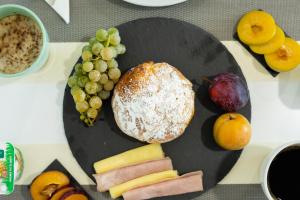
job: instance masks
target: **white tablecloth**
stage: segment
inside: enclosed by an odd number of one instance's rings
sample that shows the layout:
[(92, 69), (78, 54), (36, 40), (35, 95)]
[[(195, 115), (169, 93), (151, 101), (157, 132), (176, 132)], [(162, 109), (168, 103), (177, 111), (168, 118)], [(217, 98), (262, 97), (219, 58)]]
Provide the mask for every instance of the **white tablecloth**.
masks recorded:
[[(62, 115), (62, 108), (64, 89), (69, 75), (74, 64), (80, 55), (83, 43), (51, 43), (50, 57), (45, 67), (38, 72), (22, 78), (0, 79), (1, 109), (0, 122), (0, 142), (9, 141), (19, 147), (24, 154), (25, 166), (24, 174), (18, 184), (27, 184), (50, 163), (57, 157), (81, 184), (93, 184), (81, 169), (73, 157), (67, 143), (64, 133)], [(288, 73), (282, 73), (274, 79), (239, 43), (232, 41), (224, 41), (224, 43), (240, 65), (247, 80), (250, 91), (252, 107), (252, 122), (253, 134), (251, 142), (244, 150), (240, 159), (230, 172), (220, 184), (247, 183), (260, 183), (259, 171), (262, 160), (272, 149), (288, 141), (300, 139), (300, 67)]]

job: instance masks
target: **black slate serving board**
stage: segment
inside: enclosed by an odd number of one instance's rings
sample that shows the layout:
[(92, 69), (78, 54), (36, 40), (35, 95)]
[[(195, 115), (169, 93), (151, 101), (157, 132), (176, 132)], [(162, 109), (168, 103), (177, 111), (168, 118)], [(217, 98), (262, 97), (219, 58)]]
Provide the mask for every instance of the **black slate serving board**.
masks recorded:
[[(147, 18), (128, 22), (117, 27), (122, 38), (122, 43), (126, 45), (127, 49), (127, 53), (118, 58), (120, 69), (124, 72), (133, 67), (146, 61), (152, 60), (156, 62), (166, 62), (178, 68), (187, 78), (193, 82), (196, 94), (195, 103), (195, 116), (183, 135), (179, 138), (171, 142), (162, 145), (166, 155), (172, 158), (175, 169), (181, 174), (197, 170), (203, 170), (204, 174), (204, 192), (208, 190), (216, 185), (231, 169), (239, 158), (241, 151), (225, 151), (218, 147), (212, 136), (212, 130), (214, 122), (223, 111), (221, 110), (211, 102), (208, 95), (207, 84), (202, 81), (201, 77), (205, 76), (210, 77), (223, 72), (231, 72), (237, 74), (244, 80), (242, 72), (236, 61), (226, 48), (213, 36), (202, 29), (193, 25), (179, 20), (163, 18)], [(93, 163), (97, 161), (133, 148), (140, 146), (145, 144), (127, 136), (121, 132), (115, 122), (109, 99), (104, 105), (104, 108), (94, 126), (89, 128), (83, 125), (80, 120), (70, 93), (70, 89), (67, 85), (65, 92), (63, 107), (63, 117), (66, 136), (73, 154), (76, 159), (85, 172), (92, 178), (93, 171)], [(183, 200), (187, 199), (191, 199), (202, 194), (203, 192), (199, 192), (173, 197), (166, 197), (161, 199)], [(239, 111), (250, 120), (251, 116), (251, 105), (249, 101), (248, 105)]]

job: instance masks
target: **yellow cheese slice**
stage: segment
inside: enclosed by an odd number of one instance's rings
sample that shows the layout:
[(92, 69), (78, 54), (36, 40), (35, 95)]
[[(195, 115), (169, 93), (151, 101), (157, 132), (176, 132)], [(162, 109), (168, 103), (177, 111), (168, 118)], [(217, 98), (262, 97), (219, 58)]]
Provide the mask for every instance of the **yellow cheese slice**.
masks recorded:
[(136, 188), (145, 186), (150, 185), (161, 182), (165, 180), (172, 179), (178, 177), (177, 171), (173, 170), (170, 170), (166, 171), (155, 173), (141, 177), (134, 179), (116, 186), (112, 187), (109, 191), (112, 198), (114, 199), (119, 197), (124, 193), (128, 191)]
[(136, 164), (145, 162), (147, 161), (160, 159), (164, 158), (164, 153), (160, 144), (150, 144), (141, 147), (130, 150), (125, 152), (105, 159), (94, 163), (94, 168), (97, 174), (99, 173), (103, 173), (116, 169)]

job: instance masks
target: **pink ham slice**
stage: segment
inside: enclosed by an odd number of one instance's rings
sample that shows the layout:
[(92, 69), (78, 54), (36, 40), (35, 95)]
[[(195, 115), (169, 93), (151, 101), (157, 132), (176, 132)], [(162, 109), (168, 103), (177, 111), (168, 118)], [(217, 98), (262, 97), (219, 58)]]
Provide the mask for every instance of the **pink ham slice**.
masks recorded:
[(124, 200), (141, 200), (153, 198), (158, 197), (176, 195), (188, 193), (192, 192), (203, 191), (203, 187), (202, 178), (203, 174), (202, 171), (198, 171), (194, 172), (191, 172), (174, 179), (155, 184), (135, 189), (129, 191), (124, 193), (123, 196)]
[(172, 170), (173, 168), (171, 159), (167, 157), (163, 159), (151, 161), (139, 164), (126, 167), (110, 171), (105, 173), (93, 175), (96, 180), (97, 184), (97, 190), (101, 192), (107, 191), (110, 188), (116, 185), (126, 182), (130, 180), (150, 174), (154, 173), (168, 170)]

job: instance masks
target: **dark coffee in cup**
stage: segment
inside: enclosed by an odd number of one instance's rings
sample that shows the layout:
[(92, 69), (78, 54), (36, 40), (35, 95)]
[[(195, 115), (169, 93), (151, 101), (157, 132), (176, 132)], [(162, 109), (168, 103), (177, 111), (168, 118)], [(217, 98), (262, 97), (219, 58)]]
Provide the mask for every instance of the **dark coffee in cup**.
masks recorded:
[(271, 163), (268, 173), (268, 184), (269, 190), (274, 199), (287, 200), (300, 200), (300, 146), (292, 146), (286, 148), (279, 153), (274, 159)]

